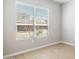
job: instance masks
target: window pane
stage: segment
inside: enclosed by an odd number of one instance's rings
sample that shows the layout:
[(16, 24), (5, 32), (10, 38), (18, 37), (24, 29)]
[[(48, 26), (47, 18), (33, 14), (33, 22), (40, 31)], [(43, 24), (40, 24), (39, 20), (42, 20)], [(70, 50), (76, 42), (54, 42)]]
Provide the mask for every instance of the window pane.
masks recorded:
[(24, 25), (20, 25), (18, 26), (17, 27), (17, 38), (23, 39), (27, 38), (31, 38), (33, 35), (33, 26), (29, 25), (28, 26)]
[(47, 36), (48, 28), (47, 26), (36, 26), (36, 37), (46, 37)]
[(33, 18), (34, 12), (34, 8), (26, 5), (21, 4), (17, 4), (16, 8), (17, 10), (17, 18), (16, 16), (17, 20), (17, 23), (22, 23), (25, 24), (23, 23), (28, 24), (33, 24)]
[(16, 31), (17, 29), (16, 38), (18, 39), (22, 39), (20, 40), (24, 39), (28, 39), (32, 37), (33, 37), (33, 30), (34, 32), (33, 27), (33, 20), (34, 12), (34, 8), (28, 5), (24, 4), (17, 3), (16, 6), (16, 24), (17, 28)]
[(48, 16), (48, 11), (43, 9), (36, 8), (36, 15), (35, 13), (36, 24), (47, 24)]
[(25, 34), (26, 31), (25, 26), (20, 26), (22, 25), (18, 26), (17, 24), (17, 30), (16, 37), (19, 39), (25, 39), (26, 37), (26, 32)]

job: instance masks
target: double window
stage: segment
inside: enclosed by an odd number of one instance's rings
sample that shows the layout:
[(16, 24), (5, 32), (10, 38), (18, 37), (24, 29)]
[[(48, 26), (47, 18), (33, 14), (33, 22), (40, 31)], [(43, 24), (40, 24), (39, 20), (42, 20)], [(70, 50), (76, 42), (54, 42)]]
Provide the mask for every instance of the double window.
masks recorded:
[(18, 3), (17, 1), (16, 6), (16, 37), (18, 40), (21, 39), (27, 39), (35, 37), (38, 38), (46, 37), (48, 33), (48, 9), (39, 7), (38, 6), (28, 5), (30, 4)]

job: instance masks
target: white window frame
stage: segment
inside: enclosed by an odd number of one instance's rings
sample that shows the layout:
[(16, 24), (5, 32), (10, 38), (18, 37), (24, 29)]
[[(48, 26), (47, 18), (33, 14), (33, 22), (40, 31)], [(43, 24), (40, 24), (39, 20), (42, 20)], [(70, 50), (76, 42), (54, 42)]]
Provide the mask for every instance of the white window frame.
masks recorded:
[[(20, 2), (16, 1), (16, 4), (20, 4), (30, 6), (34, 8), (34, 16), (35, 17), (35, 9), (37, 8), (45, 10), (48, 12), (48, 15), (47, 24), (36, 24), (35, 19), (36, 18), (34, 18), (34, 22), (35, 23), (31, 24), (28, 25), (33, 25), (34, 29), (33, 33), (33, 37), (31, 38), (19, 39), (16, 37), (16, 40), (22, 40), (35, 39), (36, 38), (37, 40), (36, 33), (36, 27), (37, 25), (46, 26), (48, 27), (47, 31), (47, 35), (46, 38), (47, 38), (49, 34), (49, 8), (45, 8), (43, 7), (30, 4), (22, 2)], [(27, 25), (29, 24), (17, 24), (16, 22), (16, 27), (17, 28), (17, 25)], [(40, 37), (42, 38), (37, 38), (39, 39), (44, 38), (46, 37)], [(17, 29), (16, 30), (17, 33)]]

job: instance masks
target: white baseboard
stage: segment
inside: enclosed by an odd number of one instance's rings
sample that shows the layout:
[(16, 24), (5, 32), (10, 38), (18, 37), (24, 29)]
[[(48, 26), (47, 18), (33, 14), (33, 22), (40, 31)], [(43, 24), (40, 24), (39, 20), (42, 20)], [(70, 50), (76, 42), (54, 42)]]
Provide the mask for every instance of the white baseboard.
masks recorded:
[(3, 58), (7, 58), (13, 56), (14, 56), (25, 53), (37, 50), (38, 49), (39, 49), (53, 45), (61, 43), (73, 46), (74, 46), (76, 45), (68, 42), (62, 41), (57, 41), (59, 42), (55, 42), (41, 46), (35, 48), (29, 49), (19, 52), (18, 52), (11, 54), (3, 56)]
[(75, 46), (75, 44), (73, 43), (68, 42), (64, 41), (60, 41), (61, 43), (73, 46)]
[(57, 42), (55, 42), (48, 44), (41, 46), (35, 48), (29, 49), (19, 52), (18, 52), (11, 54), (3, 56), (3, 58), (7, 58), (13, 56), (14, 56), (25, 53), (33, 51), (39, 49), (46, 47), (57, 44), (62, 43), (59, 41)]

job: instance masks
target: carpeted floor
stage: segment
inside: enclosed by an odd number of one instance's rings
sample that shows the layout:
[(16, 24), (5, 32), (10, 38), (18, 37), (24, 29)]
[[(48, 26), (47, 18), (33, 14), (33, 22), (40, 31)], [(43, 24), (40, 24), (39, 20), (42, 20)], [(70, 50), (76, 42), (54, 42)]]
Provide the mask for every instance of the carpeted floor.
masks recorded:
[(31, 52), (19, 55), (13, 57), (7, 58), (10, 59), (75, 59), (75, 47), (64, 44), (56, 44), (58, 45), (54, 45), (44, 48)]

